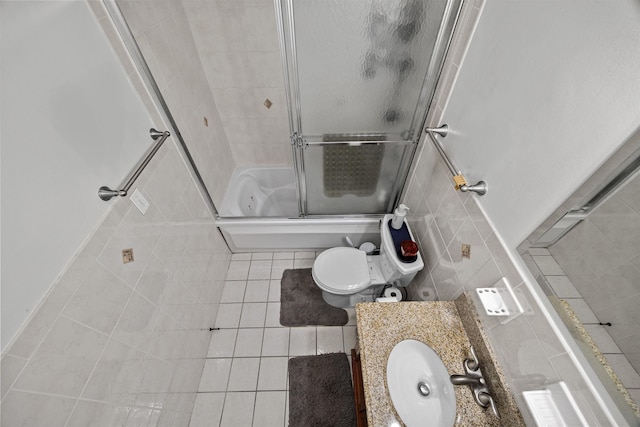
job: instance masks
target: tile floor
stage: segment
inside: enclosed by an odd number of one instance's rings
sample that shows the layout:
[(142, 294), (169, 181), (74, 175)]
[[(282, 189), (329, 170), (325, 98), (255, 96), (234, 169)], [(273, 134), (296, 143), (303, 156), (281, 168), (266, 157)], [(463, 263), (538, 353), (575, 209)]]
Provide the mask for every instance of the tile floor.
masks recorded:
[(342, 327), (284, 327), (279, 324), (280, 294), (280, 280), (285, 269), (296, 268), (311, 268), (316, 252), (275, 252), (271, 253), (234, 254), (230, 264), (215, 326), (220, 329), (213, 334), (189, 427), (231, 426), (235, 427), (254, 426), (267, 427), (288, 425), (288, 382), (287, 371), (288, 361), (291, 357), (343, 351), (349, 355), (356, 342), (355, 311), (349, 309), (349, 323)]

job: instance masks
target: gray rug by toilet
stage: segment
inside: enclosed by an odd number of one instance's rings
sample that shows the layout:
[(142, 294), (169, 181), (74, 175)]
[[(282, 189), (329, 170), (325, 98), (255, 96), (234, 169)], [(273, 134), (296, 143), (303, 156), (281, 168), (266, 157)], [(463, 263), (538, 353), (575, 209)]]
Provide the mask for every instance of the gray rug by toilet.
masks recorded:
[(350, 374), (349, 360), (345, 353), (332, 353), (315, 356), (306, 356), (289, 359), (289, 427), (351, 427), (356, 426), (356, 417), (354, 395)]
[(322, 292), (313, 281), (311, 269), (289, 269), (284, 271), (281, 283), (281, 295), (280, 324), (284, 326), (304, 326), (311, 325), (334, 326), (344, 326), (348, 321), (348, 315), (345, 310), (328, 305), (322, 297)]

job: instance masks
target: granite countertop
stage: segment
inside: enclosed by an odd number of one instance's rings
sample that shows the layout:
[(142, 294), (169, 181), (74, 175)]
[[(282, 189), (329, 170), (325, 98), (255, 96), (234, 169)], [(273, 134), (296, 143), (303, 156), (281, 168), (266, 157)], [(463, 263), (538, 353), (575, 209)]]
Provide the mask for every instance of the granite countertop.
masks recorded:
[[(414, 339), (429, 345), (441, 358), (450, 375), (463, 373), (463, 360), (469, 357), (470, 343), (453, 300), (437, 302), (365, 303), (356, 304), (358, 339), (360, 349), (368, 423), (370, 427), (404, 426), (394, 408), (386, 384), (386, 368), (389, 355), (394, 346), (399, 342), (406, 339)], [(486, 411), (475, 403), (471, 390), (468, 386), (454, 386), (457, 404), (457, 413), (456, 426), (500, 426), (500, 421), (490, 411)]]

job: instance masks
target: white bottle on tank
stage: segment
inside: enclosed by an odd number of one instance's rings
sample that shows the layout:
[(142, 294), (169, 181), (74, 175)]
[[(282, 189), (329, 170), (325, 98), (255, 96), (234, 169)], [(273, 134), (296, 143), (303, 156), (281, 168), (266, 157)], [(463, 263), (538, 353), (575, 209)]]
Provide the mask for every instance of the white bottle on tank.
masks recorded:
[(391, 227), (397, 230), (401, 229), (406, 216), (407, 212), (409, 209), (406, 205), (402, 204), (401, 204), (394, 210), (394, 215), (391, 222)]

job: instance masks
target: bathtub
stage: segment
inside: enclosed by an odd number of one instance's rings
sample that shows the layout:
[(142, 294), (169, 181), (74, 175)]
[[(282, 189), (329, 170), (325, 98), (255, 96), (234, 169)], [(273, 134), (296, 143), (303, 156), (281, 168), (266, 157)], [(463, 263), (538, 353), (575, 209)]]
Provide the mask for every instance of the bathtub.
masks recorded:
[(254, 252), (274, 250), (316, 250), (339, 246), (346, 246), (345, 236), (349, 237), (356, 246), (367, 241), (372, 242), (378, 247), (380, 243), (380, 234), (379, 230), (380, 218), (307, 218), (301, 219), (297, 218), (287, 219), (263, 218), (230, 219), (220, 218), (215, 220), (232, 252)]
[(218, 214), (223, 217), (298, 217), (297, 195), (294, 170), (289, 167), (282, 167), (262, 168), (248, 168), (236, 170), (232, 176)]
[(379, 225), (382, 215), (373, 215), (352, 217), (298, 218), (298, 206), (294, 172), (292, 168), (282, 167), (272, 168), (250, 168), (237, 170), (233, 175), (222, 203), (216, 223), (233, 252), (247, 252), (275, 250), (315, 250), (346, 245), (345, 235), (349, 237), (356, 246), (367, 241), (379, 246), (380, 240)]

